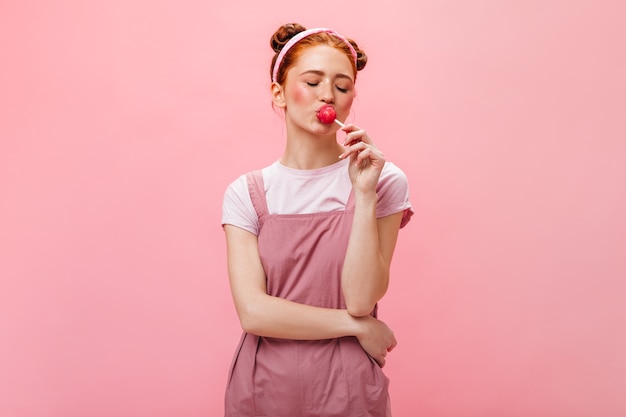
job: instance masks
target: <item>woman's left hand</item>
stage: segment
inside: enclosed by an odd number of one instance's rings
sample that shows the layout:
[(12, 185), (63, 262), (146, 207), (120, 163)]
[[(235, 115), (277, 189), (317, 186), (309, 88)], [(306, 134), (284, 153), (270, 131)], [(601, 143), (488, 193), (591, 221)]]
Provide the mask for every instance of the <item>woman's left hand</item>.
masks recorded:
[(380, 175), (385, 163), (384, 155), (374, 146), (372, 140), (367, 134), (365, 130), (351, 124), (347, 124), (341, 129), (347, 133), (343, 144), (346, 148), (344, 152), (340, 156), (342, 159), (350, 157), (349, 173), (353, 186), (355, 190), (364, 192), (375, 191)]

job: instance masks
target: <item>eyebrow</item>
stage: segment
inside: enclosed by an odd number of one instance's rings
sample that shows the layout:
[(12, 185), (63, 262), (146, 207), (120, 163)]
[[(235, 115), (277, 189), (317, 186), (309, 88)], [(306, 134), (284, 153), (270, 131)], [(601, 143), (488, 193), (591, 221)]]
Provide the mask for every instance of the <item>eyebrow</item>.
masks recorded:
[[(300, 76), (311, 73), (314, 74), (322, 76), (326, 74), (323, 71), (319, 70), (308, 70), (299, 74)], [(334, 77), (339, 78), (344, 78), (354, 82), (352, 78), (348, 75), (343, 73), (339, 73)]]

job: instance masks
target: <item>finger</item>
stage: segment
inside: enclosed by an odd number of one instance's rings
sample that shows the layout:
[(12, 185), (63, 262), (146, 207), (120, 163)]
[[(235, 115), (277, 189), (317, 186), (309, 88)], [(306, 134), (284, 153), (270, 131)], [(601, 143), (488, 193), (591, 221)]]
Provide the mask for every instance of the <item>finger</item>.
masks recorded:
[(343, 127), (339, 130), (342, 130), (348, 133), (351, 132), (358, 130), (360, 130), (360, 128), (354, 125), (355, 124), (345, 123)]
[[(359, 165), (363, 164), (364, 162), (379, 161), (384, 161), (384, 155), (376, 148), (372, 145), (370, 145), (360, 142), (349, 146), (348, 147), (345, 152), (340, 155), (339, 158), (342, 159), (348, 156), (350, 156), (353, 162)], [(353, 160), (356, 156), (357, 160)]]
[(357, 139), (350, 140), (346, 139), (342, 144), (344, 146), (352, 146), (356, 144), (361, 142), (361, 139), (359, 138), (355, 138)]
[(347, 145), (346, 150), (338, 157), (342, 159), (350, 155), (358, 154), (360, 152), (365, 149), (367, 145), (362, 143), (363, 142), (358, 142), (353, 144)]
[(351, 162), (357, 166), (362, 166), (376, 160), (382, 160), (382, 158), (377, 158), (372, 156), (372, 151), (366, 148), (364, 149), (350, 149), (338, 157), (343, 159), (349, 156)]
[(368, 151), (369, 150), (364, 150), (356, 152), (354, 160), (354, 164), (358, 166), (362, 166), (365, 163), (369, 162)]
[(344, 146), (350, 146), (362, 142), (368, 144), (373, 145), (373, 143), (369, 137), (365, 134), (361, 134), (362, 130), (346, 136), (342, 144)]
[(340, 155), (340, 158), (345, 158), (349, 157), (351, 162), (352, 163), (358, 166), (362, 165), (361, 164), (369, 162), (369, 158), (364, 158), (360, 156), (364, 151), (360, 150), (350, 150), (343, 153), (345, 154)]
[(361, 129), (357, 130), (351, 131), (345, 136), (343, 144), (344, 146), (352, 144), (359, 142), (363, 142), (367, 143), (372, 144), (372, 142), (365, 130)]
[(391, 352), (397, 345), (397, 340), (392, 331), (391, 336), (389, 341), (389, 345), (387, 348), (387, 352)]
[(367, 163), (382, 159), (382, 157), (374, 152), (371, 148), (366, 148), (356, 153), (356, 159), (355, 164), (360, 165), (364, 163)]
[(376, 362), (378, 363), (381, 368), (385, 366), (386, 361), (384, 357), (382, 356), (378, 357), (380, 358), (375, 358)]
[(343, 146), (346, 146), (347, 150), (353, 151), (362, 151), (368, 148), (368, 147), (372, 147), (373, 149), (373, 145), (370, 145), (360, 140), (357, 140), (352, 143)]
[(354, 132), (352, 133), (351, 133), (345, 137), (343, 142), (343, 146), (350, 146), (359, 143), (363, 141), (364, 136), (358, 133), (359, 132)]

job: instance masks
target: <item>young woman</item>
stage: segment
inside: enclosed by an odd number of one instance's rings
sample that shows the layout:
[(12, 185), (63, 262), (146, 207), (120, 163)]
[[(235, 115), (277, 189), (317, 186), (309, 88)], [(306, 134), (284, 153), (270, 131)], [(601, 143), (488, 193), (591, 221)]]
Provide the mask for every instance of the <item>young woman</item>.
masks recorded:
[(234, 303), (244, 332), (231, 366), (226, 392), (225, 413), (226, 417), (297, 417), (302, 416), (339, 417), (390, 416), (388, 380), (382, 371), (387, 353), (396, 346), (396, 338), (386, 324), (376, 318), (377, 304), (388, 288), (390, 265), (399, 229), (408, 222), (412, 214), (406, 177), (398, 167), (386, 161), (364, 129), (347, 123), (338, 136), (339, 124), (322, 123), (318, 117), (319, 108), (331, 105), (342, 122), (348, 116), (354, 97), (357, 72), (365, 66), (367, 58), (356, 43), (327, 28), (306, 29), (297, 23), (281, 26), (272, 37), (271, 45), (275, 53), (271, 69), (271, 93), (273, 105), (284, 111), (287, 138), (284, 152), (278, 161), (261, 170), (242, 175), (227, 188), (224, 198), (222, 223), (226, 234), (229, 276)]

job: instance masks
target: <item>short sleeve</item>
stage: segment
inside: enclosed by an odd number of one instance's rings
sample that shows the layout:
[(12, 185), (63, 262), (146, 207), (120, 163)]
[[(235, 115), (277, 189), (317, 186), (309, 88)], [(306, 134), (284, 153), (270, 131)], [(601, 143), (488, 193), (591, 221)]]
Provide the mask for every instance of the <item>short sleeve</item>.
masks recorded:
[(228, 186), (224, 194), (222, 210), (222, 226), (229, 224), (246, 230), (258, 236), (259, 223), (258, 225), (258, 217), (249, 194), (246, 176), (242, 175)]
[(387, 162), (381, 174), (377, 188), (378, 199), (377, 210), (377, 218), (384, 217), (399, 212), (403, 212), (403, 216), (401, 224), (401, 228), (407, 224), (414, 213), (409, 197), (409, 193), (408, 180), (404, 172), (397, 166), (391, 162)]

